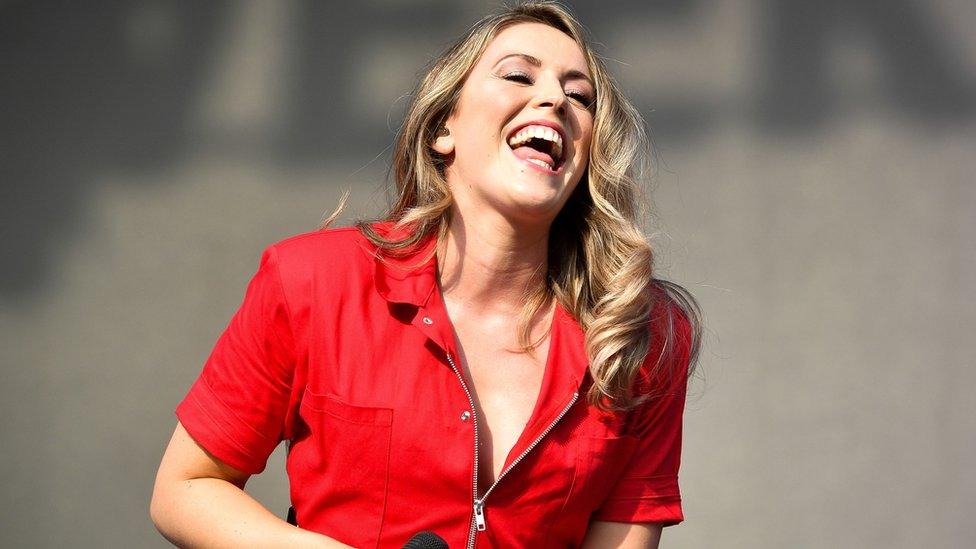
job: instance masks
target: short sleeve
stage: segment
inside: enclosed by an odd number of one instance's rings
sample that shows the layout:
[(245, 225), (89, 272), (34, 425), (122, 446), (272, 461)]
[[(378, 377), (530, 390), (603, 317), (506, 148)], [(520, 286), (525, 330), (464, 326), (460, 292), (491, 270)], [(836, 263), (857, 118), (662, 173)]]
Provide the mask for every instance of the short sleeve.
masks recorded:
[[(692, 334), (690, 325), (684, 315), (673, 310), (673, 338), (670, 352), (666, 355), (671, 362), (664, 370), (668, 380), (666, 389), (634, 410), (632, 433), (639, 437), (634, 455), (608, 496), (591, 517), (595, 520), (631, 523), (644, 523), (659, 522), (668, 527), (684, 520), (678, 483), (681, 449), (683, 412), (685, 403)], [(650, 366), (660, 355), (652, 351), (647, 360)]]
[(295, 344), (290, 323), (290, 316), (280, 276), (277, 253), (273, 245), (263, 253), (258, 271), (250, 281), (243, 302), (216, 343), (200, 375), (176, 410), (176, 415), (193, 439), (211, 454), (238, 470), (252, 474), (263, 472), (268, 457), (283, 438), (285, 419), (289, 405), (295, 360)]

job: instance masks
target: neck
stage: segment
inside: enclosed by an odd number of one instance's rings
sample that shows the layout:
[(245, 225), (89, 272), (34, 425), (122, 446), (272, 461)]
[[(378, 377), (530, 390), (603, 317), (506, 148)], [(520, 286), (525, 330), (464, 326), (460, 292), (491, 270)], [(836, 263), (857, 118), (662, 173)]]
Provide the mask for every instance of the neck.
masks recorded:
[(438, 251), (441, 288), (445, 298), (457, 307), (482, 313), (517, 314), (524, 304), (526, 297), (545, 284), (548, 244), (548, 227), (528, 231), (523, 227), (516, 227), (502, 219), (486, 220), (466, 220), (455, 208), (446, 236)]

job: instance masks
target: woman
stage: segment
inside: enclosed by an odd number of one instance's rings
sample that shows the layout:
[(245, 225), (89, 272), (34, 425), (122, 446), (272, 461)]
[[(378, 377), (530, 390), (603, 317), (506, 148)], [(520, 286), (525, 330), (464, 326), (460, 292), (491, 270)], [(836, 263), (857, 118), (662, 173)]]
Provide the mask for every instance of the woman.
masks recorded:
[[(435, 531), (453, 547), (656, 547), (663, 526), (682, 521), (677, 476), (686, 379), (697, 350), (697, 314), (693, 301), (674, 286), (652, 279), (650, 248), (636, 224), (638, 190), (631, 174), (645, 147), (640, 117), (623, 97), (584, 40), (580, 25), (558, 5), (532, 2), (484, 19), (439, 59), (419, 85), (397, 142), (393, 166), (399, 197), (383, 222), (299, 235), (269, 247), (241, 305), (176, 414), (180, 421), (160, 466), (151, 509), (157, 528), (175, 544), (198, 545), (346, 547), (399, 547), (418, 531)], [(297, 529), (251, 500), (242, 488), (281, 440), (289, 441), (288, 468)]]

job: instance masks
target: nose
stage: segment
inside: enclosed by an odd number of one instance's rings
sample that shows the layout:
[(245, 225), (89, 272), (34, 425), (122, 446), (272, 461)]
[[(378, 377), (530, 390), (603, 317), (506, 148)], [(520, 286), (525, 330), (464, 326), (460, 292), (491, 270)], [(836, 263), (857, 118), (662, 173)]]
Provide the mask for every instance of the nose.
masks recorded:
[(547, 79), (543, 82), (542, 79), (536, 83), (539, 88), (535, 100), (535, 108), (548, 109), (553, 111), (561, 118), (566, 114), (567, 108), (567, 99), (562, 87), (562, 83), (555, 79)]

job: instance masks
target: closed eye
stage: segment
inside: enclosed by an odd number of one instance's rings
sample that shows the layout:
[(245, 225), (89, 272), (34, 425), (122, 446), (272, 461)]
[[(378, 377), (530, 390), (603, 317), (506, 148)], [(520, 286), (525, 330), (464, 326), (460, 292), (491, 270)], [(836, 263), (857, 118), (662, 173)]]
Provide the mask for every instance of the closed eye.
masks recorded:
[[(534, 83), (531, 77), (526, 73), (518, 71), (513, 71), (502, 76), (503, 79), (525, 85), (531, 85)], [(565, 95), (584, 107), (589, 108), (592, 102), (588, 94), (577, 90), (565, 90)]]
[(530, 77), (526, 74), (521, 72), (514, 72), (506, 74), (502, 77), (507, 80), (524, 84), (531, 85), (533, 82)]
[(588, 107), (590, 106), (591, 101), (588, 95), (582, 92), (573, 90), (566, 91), (567, 96), (576, 101), (582, 105)]

